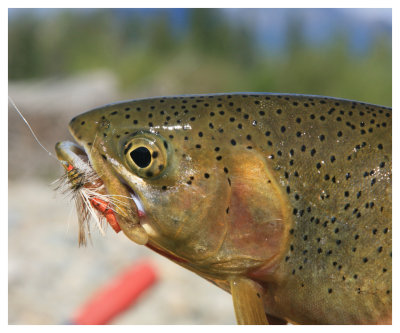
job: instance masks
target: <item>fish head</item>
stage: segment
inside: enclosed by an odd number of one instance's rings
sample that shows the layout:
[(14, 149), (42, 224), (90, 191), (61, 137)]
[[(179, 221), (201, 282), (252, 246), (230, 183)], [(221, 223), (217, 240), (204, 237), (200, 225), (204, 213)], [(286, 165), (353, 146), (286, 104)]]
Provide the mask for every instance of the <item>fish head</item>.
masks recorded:
[(180, 113), (180, 117), (175, 117), (174, 107), (179, 108), (174, 99), (165, 101), (160, 107), (161, 100), (140, 100), (105, 106), (75, 117), (70, 124), (70, 130), (75, 139), (84, 149), (94, 170), (105, 184), (108, 194), (118, 198), (122, 205), (116, 205), (117, 218), (121, 228), (129, 238), (140, 244), (145, 244), (154, 250), (185, 266), (214, 276), (242, 272), (261, 265), (275, 257), (284, 244), (288, 226), (286, 213), (282, 208), (281, 196), (273, 179), (268, 173), (266, 163), (256, 150), (222, 135), (219, 131), (210, 130), (210, 125), (201, 112)]

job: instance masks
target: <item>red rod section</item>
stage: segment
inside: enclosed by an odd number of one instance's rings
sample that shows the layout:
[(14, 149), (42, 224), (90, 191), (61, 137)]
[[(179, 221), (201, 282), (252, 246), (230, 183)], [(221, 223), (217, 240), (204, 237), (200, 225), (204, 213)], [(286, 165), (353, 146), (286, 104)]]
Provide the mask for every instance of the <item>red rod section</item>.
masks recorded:
[(154, 284), (157, 280), (157, 276), (156, 271), (153, 266), (149, 261), (144, 261), (135, 264), (114, 279), (100, 290), (85, 304), (78, 310), (72, 321), (73, 324), (82, 325), (102, 325), (106, 324), (119, 314), (135, 303), (143, 292)]

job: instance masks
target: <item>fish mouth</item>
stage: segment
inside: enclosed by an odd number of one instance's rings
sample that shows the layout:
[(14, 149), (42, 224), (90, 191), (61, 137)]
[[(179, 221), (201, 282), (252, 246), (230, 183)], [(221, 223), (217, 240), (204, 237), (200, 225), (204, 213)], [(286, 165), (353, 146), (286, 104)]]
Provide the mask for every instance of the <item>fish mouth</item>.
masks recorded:
[[(145, 216), (143, 206), (139, 198), (133, 189), (112, 172), (110, 167), (105, 163), (101, 156), (92, 156), (96, 153), (91, 150), (89, 154), (81, 147), (74, 142), (64, 141), (57, 143), (55, 149), (59, 160), (67, 172), (67, 176), (69, 184), (72, 189), (84, 188), (92, 190), (92, 195), (88, 201), (92, 205), (94, 209), (99, 211), (116, 232), (123, 231), (125, 235), (137, 244), (144, 245), (148, 242), (148, 235), (139, 220)], [(70, 173), (74, 168), (76, 172)], [(98, 173), (96, 170), (102, 170)], [(95, 195), (98, 190), (98, 196)]]

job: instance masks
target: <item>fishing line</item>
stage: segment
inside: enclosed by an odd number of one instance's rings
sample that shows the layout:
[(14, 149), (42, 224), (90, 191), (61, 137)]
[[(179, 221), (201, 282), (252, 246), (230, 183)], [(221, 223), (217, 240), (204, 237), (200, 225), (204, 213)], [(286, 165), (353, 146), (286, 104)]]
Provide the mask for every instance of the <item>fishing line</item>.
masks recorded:
[[(91, 241), (91, 234), (89, 220), (93, 218), (97, 228), (104, 237), (105, 235), (102, 225), (107, 218), (104, 212), (111, 212), (116, 213), (116, 209), (120, 206), (127, 206), (127, 204), (115, 197), (120, 197), (131, 198), (121, 195), (109, 195), (102, 193), (104, 189), (103, 183), (95, 184), (99, 177), (92, 168), (89, 161), (85, 161), (78, 159), (74, 161), (73, 169), (76, 170), (80, 183), (76, 186), (76, 179), (72, 180), (68, 172), (52, 183), (60, 191), (64, 194), (71, 193), (77, 209), (79, 232), (79, 245), (86, 245), (87, 241), (86, 232), (88, 236)], [(9, 102), (25, 123), (36, 141), (49, 155), (60, 163), (60, 160), (49, 151), (40, 141), (27, 120), (16, 105), (12, 98), (8, 96)], [(99, 202), (106, 206), (103, 212), (93, 207), (93, 202)], [(96, 141), (97, 132), (94, 139)]]
[(59, 162), (58, 158), (55, 157), (50, 151), (45, 148), (38, 138), (35, 133), (26, 119), (20, 111), (16, 105), (13, 100), (9, 95), (8, 97), (9, 101), (14, 108), (25, 123), (29, 129), (31, 133), (36, 141), (48, 154)]
[[(88, 233), (90, 239), (90, 231), (89, 226), (87, 222), (90, 217), (93, 217), (96, 222), (96, 225), (104, 237), (104, 232), (100, 224), (101, 216), (91, 207), (88, 195), (83, 188), (75, 190), (71, 188), (71, 181), (66, 174), (51, 184), (57, 184), (58, 182), (57, 190), (60, 190), (65, 187), (72, 190), (73, 198), (75, 200), (77, 209), (79, 225), (79, 245), (86, 245), (85, 228)], [(38, 144), (47, 152), (49, 156), (55, 159), (60, 163), (59, 159), (52, 154), (40, 141), (27, 120), (16, 105), (12, 98), (8, 95), (9, 102), (24, 122), (29, 129), (32, 135)], [(87, 169), (90, 168), (88, 164), (82, 163), (84, 167), (80, 165), (78, 170), (84, 171), (84, 177), (86, 178), (93, 177)]]

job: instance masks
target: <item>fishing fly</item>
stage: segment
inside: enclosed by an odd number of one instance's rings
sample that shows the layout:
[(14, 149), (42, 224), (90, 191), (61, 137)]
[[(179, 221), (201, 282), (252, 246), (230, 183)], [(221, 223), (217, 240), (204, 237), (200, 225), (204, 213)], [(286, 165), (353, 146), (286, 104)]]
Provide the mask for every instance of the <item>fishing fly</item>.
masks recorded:
[(115, 215), (116, 209), (121, 206), (126, 206), (126, 204), (118, 199), (118, 195), (110, 195), (106, 194), (106, 190), (101, 178), (92, 168), (89, 160), (81, 149), (76, 144), (71, 150), (68, 160), (73, 162), (68, 162), (66, 157), (61, 160), (52, 154), (40, 141), (30, 125), (9, 95), (9, 101), (14, 109), (19, 115), (27, 126), (36, 141), (50, 156), (58, 161), (66, 169), (66, 173), (50, 184), (55, 186), (55, 190), (71, 198), (75, 203), (78, 219), (79, 231), (78, 240), (79, 246), (87, 245), (87, 239), (91, 237), (90, 223), (92, 219), (100, 233), (105, 237), (104, 226), (106, 221), (113, 229), (117, 233), (121, 230)]

